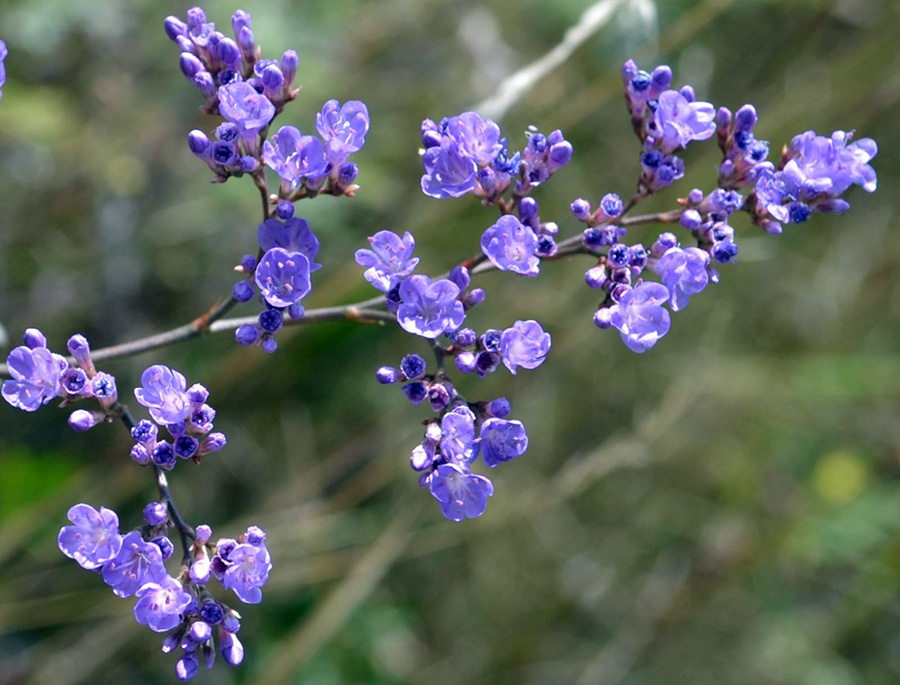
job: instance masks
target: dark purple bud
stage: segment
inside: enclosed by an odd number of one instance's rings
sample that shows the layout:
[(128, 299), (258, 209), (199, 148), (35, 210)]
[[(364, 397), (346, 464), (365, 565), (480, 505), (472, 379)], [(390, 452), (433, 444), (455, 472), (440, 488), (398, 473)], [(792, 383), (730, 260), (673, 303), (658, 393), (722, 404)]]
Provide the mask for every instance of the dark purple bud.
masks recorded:
[(238, 35), (243, 27), (251, 28), (252, 22), (250, 13), (239, 9), (232, 14), (231, 22), (232, 28), (235, 35)]
[(429, 390), (429, 394), (428, 394), (430, 405), (434, 411), (440, 411), (449, 405), (452, 399), (451, 393), (448, 390), (444, 384), (434, 384)]
[(642, 244), (637, 244), (629, 247), (629, 265), (634, 269), (642, 270), (646, 266), (648, 259), (648, 253)]
[(150, 460), (150, 454), (148, 450), (144, 445), (136, 444), (131, 449), (130, 455), (133, 460), (139, 464), (144, 465), (148, 464)]
[(234, 143), (218, 140), (211, 144), (211, 159), (217, 164), (224, 166), (231, 166), (235, 161), (237, 157), (237, 149)]
[(430, 468), (433, 463), (433, 451), (426, 449), (421, 443), (412, 450), (410, 457), (410, 465), (413, 470), (418, 471), (423, 471)]
[(241, 271), (245, 273), (254, 273), (256, 266), (256, 260), (255, 256), (251, 255), (246, 255), (241, 258), (239, 266)]
[(693, 87), (689, 85), (685, 85), (679, 91), (682, 96), (690, 103), (695, 102), (696, 98), (695, 92)]
[(557, 252), (557, 245), (551, 236), (543, 235), (538, 238), (538, 245), (535, 254), (540, 257), (551, 257)]
[(188, 24), (190, 28), (196, 28), (201, 26), (206, 23), (206, 16), (203, 10), (199, 7), (193, 7), (187, 11)]
[(255, 62), (256, 58), (256, 44), (253, 32), (249, 27), (245, 26), (240, 29), (237, 35), (237, 41), (243, 57), (245, 61), (251, 64)]
[(451, 270), (448, 277), (449, 280), (458, 286), (461, 292), (467, 289), (471, 281), (469, 270), (464, 266), (458, 265)]
[(631, 270), (625, 267), (615, 268), (610, 270), (609, 276), (611, 283), (631, 285), (632, 275)]
[(241, 60), (241, 52), (236, 42), (229, 38), (223, 38), (218, 44), (216, 48), (217, 54), (219, 59), (227, 68), (235, 71), (239, 71)]
[(295, 209), (293, 203), (286, 201), (280, 201), (276, 207), (276, 215), (281, 219), (286, 221), (294, 217)]
[(23, 344), (30, 349), (34, 349), (47, 346), (47, 341), (45, 335), (38, 329), (34, 328), (30, 328), (25, 330), (23, 337)]
[(609, 193), (604, 195), (599, 204), (599, 209), (601, 216), (605, 219), (612, 219), (618, 217), (623, 211), (624, 205), (620, 197), (617, 194)]
[(407, 397), (413, 404), (418, 405), (427, 397), (428, 391), (427, 385), (424, 382), (418, 381), (407, 384), (402, 388)]
[(463, 347), (474, 345), (477, 339), (477, 335), (475, 331), (470, 328), (462, 328), (456, 332), (454, 340), (456, 345)]
[(815, 208), (817, 212), (835, 214), (842, 213), (849, 210), (850, 206), (848, 202), (842, 199), (836, 198), (816, 204)]
[(180, 36), (186, 36), (188, 32), (188, 26), (181, 20), (174, 16), (168, 16), (164, 21), (164, 28), (167, 35), (171, 40), (175, 41)]
[(393, 384), (401, 380), (402, 378), (401, 372), (396, 368), (387, 366), (382, 366), (376, 372), (376, 380), (381, 384)]
[(608, 263), (615, 268), (619, 268), (627, 266), (628, 262), (628, 246), (622, 243), (618, 243), (611, 246), (608, 251), (607, 256)]
[(511, 408), (509, 401), (504, 397), (500, 397), (488, 402), (485, 406), (485, 412), (491, 417), (501, 419), (509, 415)]
[(359, 170), (356, 164), (351, 162), (348, 162), (341, 165), (338, 172), (338, 179), (337, 179), (339, 186), (346, 187), (353, 183), (358, 176)]
[(738, 252), (738, 246), (729, 240), (724, 240), (714, 244), (712, 250), (712, 256), (718, 263), (727, 263), (732, 261)]
[(262, 339), (261, 346), (264, 352), (268, 354), (272, 354), (276, 351), (278, 346), (277, 342), (273, 336), (267, 336)]
[(582, 238), (582, 243), (588, 250), (598, 250), (606, 244), (605, 233), (602, 229), (592, 228), (588, 228), (583, 231)]
[(182, 52), (179, 59), (179, 65), (183, 73), (188, 79), (192, 79), (199, 73), (205, 70), (205, 67), (201, 60), (193, 54), (189, 52)]
[(272, 65), (266, 67), (262, 74), (262, 81), (266, 95), (272, 99), (276, 99), (280, 97), (284, 80), (283, 74), (278, 66)]
[(151, 541), (159, 547), (163, 560), (166, 560), (170, 558), (174, 552), (174, 545), (168, 537), (160, 536)]
[(152, 526), (158, 526), (163, 524), (167, 519), (167, 508), (165, 503), (161, 502), (150, 502), (143, 508), (143, 515), (148, 524)]
[(190, 568), (189, 573), (192, 581), (196, 584), (204, 584), (208, 582), (211, 574), (211, 563), (209, 559), (202, 555), (201, 557), (194, 560)]
[(164, 440), (157, 443), (153, 448), (151, 452), (151, 458), (153, 462), (165, 469), (170, 469), (174, 466), (176, 459), (176, 454), (171, 444)]
[(167, 654), (174, 650), (179, 645), (186, 630), (186, 624), (181, 624), (166, 636), (162, 644), (162, 652)]
[(243, 647), (237, 636), (229, 632), (225, 631), (219, 637), (220, 650), (224, 660), (231, 666), (237, 666), (243, 661), (244, 655)]
[(425, 376), (427, 368), (425, 360), (419, 354), (409, 354), (402, 359), (400, 365), (400, 370), (407, 380), (418, 380)]
[(585, 274), (585, 281), (588, 287), (595, 289), (599, 289), (605, 284), (607, 277), (606, 267), (603, 265), (597, 265), (587, 270)]
[(258, 319), (260, 328), (269, 333), (274, 333), (282, 327), (283, 323), (283, 316), (280, 310), (274, 309), (267, 309), (260, 313)]
[(422, 143), (424, 148), (428, 149), (432, 147), (437, 147), (441, 145), (442, 137), (440, 133), (434, 130), (425, 130), (422, 134)]
[(255, 325), (249, 324), (243, 324), (235, 332), (235, 337), (238, 344), (245, 346), (250, 346), (257, 342), (259, 335), (258, 329)]
[(234, 612), (229, 610), (226, 615), (221, 626), (228, 632), (234, 634), (239, 632), (241, 627), (240, 621)]
[(610, 297), (614, 302), (618, 303), (623, 295), (627, 292), (631, 291), (632, 289), (630, 285), (624, 284), (618, 284), (610, 289)]
[(267, 536), (267, 534), (259, 527), (254, 525), (248, 527), (243, 536), (242, 540), (247, 543), (253, 545), (258, 545), (264, 542)]
[(77, 432), (83, 432), (88, 430), (102, 420), (104, 416), (102, 412), (94, 412), (83, 410), (76, 410), (69, 416), (68, 421), (70, 427)]
[(211, 536), (212, 530), (210, 526), (205, 524), (201, 524), (195, 528), (195, 543), (198, 545), (203, 545), (207, 543)]
[(474, 371), (476, 367), (476, 356), (473, 352), (467, 351), (463, 351), (456, 356), (455, 361), (456, 368), (463, 373), (470, 373)]
[(463, 299), (463, 303), (466, 309), (470, 309), (480, 304), (484, 301), (486, 296), (484, 290), (480, 288), (476, 288), (467, 293)]
[(212, 630), (210, 625), (204, 621), (197, 621), (191, 624), (190, 635), (193, 640), (198, 643), (203, 643), (210, 639), (212, 635)]
[(651, 254), (655, 257), (660, 257), (666, 253), (670, 249), (678, 246), (678, 241), (676, 236), (670, 232), (666, 232), (661, 234), (651, 247)]
[(567, 140), (553, 145), (550, 149), (548, 164), (548, 169), (552, 172), (566, 165), (571, 160), (573, 153), (573, 147)]
[(86, 373), (80, 368), (71, 367), (66, 370), (61, 379), (61, 383), (64, 390), (68, 393), (74, 395), (82, 394), (88, 384), (88, 378)]
[(672, 71), (670, 67), (666, 65), (661, 65), (656, 67), (650, 75), (651, 85), (651, 92), (650, 97), (655, 98), (663, 91), (669, 88), (672, 80)]
[(200, 608), (199, 614), (202, 620), (203, 620), (210, 624), (215, 625), (221, 622), (224, 618), (224, 611), (222, 606), (218, 603), (214, 601), (204, 601)]
[(192, 130), (188, 136), (188, 141), (191, 152), (202, 159), (206, 159), (208, 155), (210, 146), (210, 141), (207, 135), (203, 132), (199, 130)]
[(500, 355), (493, 352), (486, 352), (481, 352), (476, 356), (475, 369), (479, 376), (483, 376), (496, 370), (501, 361)]
[(520, 218), (523, 223), (527, 223), (537, 216), (539, 209), (538, 201), (531, 197), (525, 197), (520, 200), (518, 210)]
[(197, 657), (191, 653), (187, 653), (176, 662), (175, 671), (179, 680), (184, 681), (190, 680), (196, 676), (199, 666)]
[(682, 214), (680, 218), (680, 224), (689, 230), (694, 230), (700, 227), (703, 222), (702, 215), (695, 209), (687, 209)]
[(145, 443), (154, 442), (158, 434), (158, 428), (156, 424), (148, 420), (144, 419), (139, 421), (135, 427), (131, 429), (132, 438), (139, 443)]
[(608, 329), (611, 325), (611, 313), (609, 308), (601, 308), (596, 311), (593, 318), (596, 326), (601, 329)]
[(253, 297), (254, 291), (252, 286), (249, 281), (244, 280), (234, 284), (232, 292), (232, 298), (239, 303), (247, 302)]
[(186, 459), (191, 458), (199, 450), (199, 441), (194, 437), (190, 435), (183, 435), (175, 439), (173, 448), (175, 453), (179, 458)]
[(258, 160), (254, 157), (250, 155), (244, 155), (239, 158), (238, 162), (238, 166), (241, 171), (245, 173), (252, 173), (258, 168), (259, 164)]
[(588, 201), (580, 198), (571, 203), (570, 208), (573, 215), (578, 221), (585, 221), (590, 217), (591, 211), (591, 207)]
[(744, 104), (735, 114), (734, 120), (735, 122), (735, 131), (751, 131), (754, 127), (758, 119), (755, 108), (749, 104)]
[(100, 372), (91, 380), (90, 391), (93, 396), (105, 406), (109, 406), (117, 400), (117, 390), (115, 378), (112, 376), (103, 372)]
[(284, 83), (286, 87), (290, 87), (293, 83), (296, 77), (298, 62), (298, 54), (293, 50), (288, 50), (283, 55), (281, 61), (281, 69), (284, 79)]
[(716, 121), (718, 135), (724, 139), (726, 137), (732, 121), (732, 115), (730, 110), (725, 107), (720, 107), (717, 112)]
[(206, 100), (213, 103), (217, 98), (217, 91), (215, 83), (210, 73), (206, 71), (202, 71), (195, 75), (192, 81)]
[(203, 455), (210, 453), (218, 452), (226, 446), (227, 442), (225, 435), (219, 432), (209, 433), (200, 446), (198, 454)]
[(71, 336), (67, 343), (67, 347), (70, 353), (75, 359), (79, 366), (92, 376), (95, 372), (94, 365), (91, 359), (90, 351), (90, 347), (86, 338), (83, 335), (78, 334)]
[(197, 49), (193, 42), (186, 36), (177, 36), (174, 40), (177, 45), (182, 52), (188, 52), (192, 54), (197, 54)]

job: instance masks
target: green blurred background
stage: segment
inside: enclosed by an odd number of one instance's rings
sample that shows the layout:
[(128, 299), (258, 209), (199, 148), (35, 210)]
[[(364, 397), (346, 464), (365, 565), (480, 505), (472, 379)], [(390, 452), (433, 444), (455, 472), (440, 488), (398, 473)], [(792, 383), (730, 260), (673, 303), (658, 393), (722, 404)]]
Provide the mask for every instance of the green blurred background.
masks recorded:
[[(724, 268), (722, 283), (697, 297), (658, 347), (639, 357), (591, 324), (596, 295), (584, 287), (579, 259), (545, 265), (539, 280), (494, 273), (480, 278), (490, 297), (469, 319), (479, 329), (537, 317), (553, 335), (553, 353), (538, 371), (459, 381), (468, 397), (507, 396), (532, 437), (527, 456), (491, 472), (497, 490), (483, 518), (459, 524), (447, 523), (407, 466), (428, 411), (373, 381), (374, 368), (425, 346), (390, 327), (328, 323), (282, 333), (277, 355), (237, 348), (229, 336), (212, 337), (106, 365), (125, 395), (149, 363), (165, 363), (208, 385), (229, 448), (198, 467), (183, 463), (172, 473), (173, 489), (187, 519), (233, 536), (253, 522), (267, 529), (275, 564), (262, 605), (244, 608), (245, 665), (200, 673), (200, 683), (534, 683), (862, 685), (900, 682), (900, 359), (900, 241), (891, 238), (897, 219), (900, 6), (888, 0), (783, 1), (626, 2), (607, 26), (524, 98), (500, 123), (515, 145), (527, 125), (562, 128), (577, 150), (573, 162), (537, 193), (544, 219), (557, 219), (565, 236), (578, 229), (567, 213), (571, 199), (632, 191), (637, 152), (620, 94), (618, 66), (631, 55), (645, 68), (664, 61), (704, 99), (733, 108), (752, 101), (760, 113), (757, 135), (779, 145), (802, 130), (856, 129), (880, 144), (878, 193), (850, 192), (852, 211), (841, 217), (818, 216), (774, 239), (737, 220), (741, 264)], [(213, 127), (177, 68), (178, 51), (161, 30), (165, 14), (184, 14), (188, 4), (145, 0), (0, 0), (0, 32), (11, 52), (0, 111), (0, 318), (7, 350), (28, 326), (42, 327), (57, 350), (76, 331), (100, 348), (189, 321), (231, 288), (235, 259), (253, 249), (259, 197), (246, 178), (217, 187), (184, 144), (189, 129)], [(281, 120), (311, 130), (315, 111), (329, 98), (364, 100), (373, 116), (355, 199), (324, 197), (297, 206), (323, 242), (311, 307), (371, 296), (351, 255), (377, 229), (415, 232), (425, 273), (436, 273), (471, 255), (495, 214), (472, 200), (435, 201), (419, 193), (418, 122), (460, 112), (491, 94), (505, 75), (548, 52), (590, 4), (587, 0), (455, 2), (384, 0), (326, 3), (243, 1), (266, 57), (297, 48), (303, 93)], [(115, 508), (129, 528), (155, 493), (150, 475), (129, 461), (127, 435), (115, 425), (74, 436), (52, 406), (29, 416), (0, 407), (0, 684), (173, 682), (175, 658), (158, 653), (161, 637), (134, 623), (130, 605), (59, 553), (54, 539), (69, 506), (80, 501)], [(664, 210), (692, 186), (712, 188), (718, 151), (709, 143), (687, 151), (688, 178), (646, 207)], [(205, 3), (209, 18), (225, 28), (236, 4), (219, 0)], [(629, 235), (652, 243), (653, 227)]]

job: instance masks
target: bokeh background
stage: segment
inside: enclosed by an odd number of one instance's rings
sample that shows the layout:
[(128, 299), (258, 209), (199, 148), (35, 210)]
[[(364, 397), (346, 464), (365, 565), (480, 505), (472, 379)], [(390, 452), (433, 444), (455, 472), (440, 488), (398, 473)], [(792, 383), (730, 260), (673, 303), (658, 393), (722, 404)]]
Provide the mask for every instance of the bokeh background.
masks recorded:
[[(480, 278), (490, 297), (469, 319), (479, 329), (537, 317), (553, 335), (553, 353), (538, 371), (459, 381), (469, 398), (507, 396), (532, 437), (528, 455), (491, 472), (497, 491), (481, 520), (447, 523), (406, 464), (428, 412), (374, 382), (373, 370), (425, 345), (397, 329), (332, 322), (281, 333), (277, 355), (237, 347), (226, 334), (107, 364), (125, 395), (148, 364), (164, 362), (207, 384), (230, 446), (198, 467), (183, 463), (172, 473), (173, 490), (187, 519), (233, 536), (253, 522), (267, 529), (275, 564), (263, 603), (243, 610), (244, 666), (200, 673), (198, 683), (533, 683), (862, 685), (900, 683), (900, 241), (896, 240), (900, 78), (900, 6), (888, 0), (760, 2), (749, 0), (624, 2), (608, 25), (526, 95), (500, 122), (515, 146), (528, 124), (563, 130), (577, 150), (573, 162), (537, 193), (542, 215), (574, 233), (568, 202), (633, 189), (637, 151), (620, 93), (619, 65), (631, 55), (644, 67), (665, 61), (706, 100), (733, 108), (752, 101), (761, 113), (757, 134), (778, 147), (802, 130), (854, 129), (880, 142), (878, 193), (850, 192), (852, 211), (841, 217), (818, 216), (774, 239), (737, 220), (742, 259), (674, 319), (671, 333), (649, 353), (638, 357), (591, 323), (597, 296), (584, 287), (579, 259), (545, 265), (539, 280), (492, 273)], [(7, 350), (28, 326), (41, 326), (56, 349), (75, 331), (100, 348), (189, 321), (231, 288), (235, 259), (253, 249), (259, 197), (246, 178), (215, 187), (184, 143), (189, 129), (213, 127), (177, 67), (177, 51), (161, 30), (165, 14), (183, 14), (189, 5), (155, 0), (1, 0), (0, 35), (9, 43), (8, 81), (0, 107), (0, 321)], [(495, 214), (472, 200), (435, 201), (419, 193), (418, 122), (460, 112), (491, 94), (507, 75), (549, 51), (590, 4), (587, 0), (362, 0), (327, 3), (244, 1), (267, 57), (298, 49), (303, 93), (281, 120), (311, 130), (315, 111), (329, 98), (365, 100), (373, 117), (355, 199), (322, 197), (298, 207), (320, 237), (322, 264), (308, 306), (350, 302), (372, 295), (351, 255), (377, 229), (415, 232), (425, 273), (437, 273), (471, 255)], [(159, 653), (160, 636), (134, 623), (128, 602), (60, 555), (54, 539), (69, 506), (80, 501), (115, 508), (129, 527), (155, 493), (149, 474), (129, 461), (127, 435), (115, 425), (74, 436), (53, 406), (28, 416), (0, 407), (0, 683), (162, 683), (174, 681), (174, 658)], [(708, 143), (686, 152), (689, 178), (646, 206), (661, 211), (693, 185), (712, 188), (718, 151)], [(226, 27), (235, 4), (206, 2), (209, 18)], [(652, 227), (630, 233), (649, 245)]]

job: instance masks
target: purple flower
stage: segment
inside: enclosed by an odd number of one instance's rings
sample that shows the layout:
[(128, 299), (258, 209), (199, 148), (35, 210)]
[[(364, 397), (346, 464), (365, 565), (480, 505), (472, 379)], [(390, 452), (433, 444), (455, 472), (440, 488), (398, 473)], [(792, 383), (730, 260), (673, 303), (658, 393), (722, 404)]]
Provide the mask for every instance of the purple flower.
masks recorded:
[(156, 632), (165, 632), (177, 626), (181, 621), (182, 614), (191, 603), (192, 598), (190, 594), (184, 590), (180, 582), (170, 576), (165, 576), (159, 583), (149, 582), (140, 587), (135, 594), (138, 600), (134, 607), (134, 615), (139, 624), (146, 625)]
[(262, 154), (263, 161), (276, 172), (291, 189), (298, 186), (302, 178), (316, 178), (325, 176), (332, 168), (326, 156), (325, 147), (316, 136), (305, 136), (294, 126), (283, 126), (268, 140), (263, 143)]
[(32, 412), (58, 395), (61, 390), (61, 376), (68, 365), (63, 358), (53, 354), (47, 347), (36, 347), (32, 349), (23, 345), (13, 349), (7, 357), (7, 367), (12, 379), (4, 381), (2, 387), (2, 396), (11, 405), (22, 410)]
[(257, 92), (248, 82), (237, 82), (218, 88), (219, 110), (222, 116), (236, 125), (241, 136), (245, 138), (252, 138), (271, 121), (275, 113), (275, 107), (272, 102)]
[(426, 173), (422, 176), (421, 183), (422, 190), (426, 195), (439, 199), (460, 197), (474, 190), (476, 186), (475, 175), (478, 168), (474, 160), (465, 153), (459, 144), (448, 138), (444, 138), (440, 145), (428, 148), (423, 155), (423, 161)]
[(302, 252), (290, 252), (278, 246), (267, 251), (260, 261), (255, 273), (255, 281), (267, 303), (273, 307), (282, 308), (297, 304), (311, 290), (310, 271), (310, 262)]
[(453, 521), (461, 521), (466, 518), (475, 518), (483, 514), (487, 503), (487, 498), (493, 494), (493, 486), (490, 480), (483, 476), (469, 473), (462, 467), (456, 464), (440, 464), (430, 478), (430, 490), (432, 495), (438, 502), (445, 517)]
[(610, 307), (610, 324), (619, 330), (623, 341), (629, 349), (637, 353), (642, 353), (649, 349), (668, 332), (670, 325), (670, 314), (661, 305), (669, 299), (669, 293), (666, 287), (660, 284), (651, 282), (642, 282), (632, 289), (627, 290), (620, 298), (618, 303)]
[(661, 149), (667, 154), (684, 147), (693, 140), (706, 140), (716, 132), (716, 110), (712, 104), (705, 102), (691, 102), (676, 90), (667, 90), (660, 94), (654, 120), (657, 129), (652, 136), (661, 138)]
[(359, 151), (365, 143), (365, 138), (369, 128), (369, 115), (365, 104), (359, 101), (346, 101), (342, 107), (337, 100), (332, 99), (325, 103), (320, 113), (316, 114), (316, 128), (319, 134), (325, 142), (329, 161), (335, 166), (339, 166), (352, 154)]
[(306, 220), (300, 217), (296, 217), (282, 221), (275, 219), (269, 219), (260, 224), (258, 230), (258, 241), (262, 250), (267, 251), (274, 247), (283, 248), (290, 252), (300, 252), (306, 256), (310, 264), (311, 274), (322, 266), (313, 262), (319, 250), (319, 242)]
[(687, 306), (690, 297), (700, 292), (707, 286), (709, 279), (707, 268), (710, 260), (709, 252), (693, 247), (685, 249), (674, 247), (665, 252), (659, 260), (656, 270), (669, 292), (669, 301), (672, 311), (679, 311)]
[(450, 280), (443, 279), (433, 282), (425, 275), (412, 275), (400, 284), (398, 293), (401, 299), (397, 312), (398, 321), (401, 327), (408, 332), (430, 339), (438, 338), (442, 333), (455, 331), (463, 322), (465, 315), (464, 305), (458, 299), (459, 287)]
[(516, 367), (520, 366), (527, 369), (533, 369), (541, 365), (549, 351), (551, 344), (551, 335), (545, 332), (539, 323), (534, 320), (517, 320), (513, 326), (504, 330), (501, 336), (500, 349), (502, 360), (511, 373), (516, 374)]
[(101, 506), (99, 512), (88, 504), (80, 503), (70, 508), (66, 516), (74, 525), (61, 527), (58, 537), (58, 546), (64, 555), (74, 560), (82, 567), (89, 570), (98, 568), (117, 556), (122, 546), (122, 538), (118, 532), (118, 517), (114, 511)]
[(135, 397), (140, 404), (147, 407), (154, 420), (163, 424), (175, 424), (185, 420), (191, 414), (191, 401), (186, 389), (186, 379), (182, 374), (163, 365), (153, 365), (144, 371), (141, 378), (142, 388), (135, 389)]
[(486, 420), (482, 426), (480, 434), (480, 445), (485, 464), (490, 467), (494, 467), (501, 462), (508, 461), (523, 454), (526, 450), (528, 445), (528, 437), (524, 425), (519, 421), (511, 421), (495, 418), (491, 418)]
[(149, 582), (160, 583), (167, 575), (160, 548), (156, 544), (145, 541), (138, 532), (131, 532), (124, 536), (118, 555), (103, 566), (102, 573), (104, 582), (111, 587), (116, 595), (123, 598), (131, 596), (143, 585)]
[(534, 253), (538, 245), (538, 240), (531, 228), (522, 224), (514, 215), (504, 215), (492, 226), (486, 230), (481, 239), (481, 245), (483, 252), (498, 269), (534, 277), (538, 275), (540, 260)]
[(851, 143), (853, 132), (834, 131), (830, 138), (816, 135), (814, 131), (808, 131), (795, 137), (790, 144), (788, 153), (791, 158), (784, 167), (782, 175), (789, 188), (795, 190), (792, 194), (803, 200), (822, 194), (836, 198), (854, 184), (860, 185), (868, 192), (874, 192), (877, 187), (876, 173), (868, 162), (877, 155), (877, 144), (871, 139), (867, 138)]
[(491, 162), (504, 148), (503, 144), (500, 139), (501, 131), (498, 125), (490, 119), (484, 119), (475, 112), (465, 112), (447, 120), (446, 135), (458, 144), (462, 152), (469, 156), (479, 165), (485, 165)]
[(411, 233), (405, 232), (402, 238), (393, 232), (384, 230), (368, 238), (372, 249), (363, 249), (357, 250), (355, 257), (357, 264), (367, 267), (364, 276), (366, 280), (379, 290), (387, 292), (413, 272), (419, 262), (418, 258), (412, 257), (415, 246), (415, 240)]
[(272, 566), (270, 555), (264, 543), (255, 544), (243, 543), (235, 545), (229, 552), (227, 562), (227, 568), (221, 576), (220, 581), (225, 588), (233, 590), (240, 600), (251, 605), (261, 602), (262, 594), (260, 589), (266, 582)]
[[(7, 46), (4, 41), (0, 40), (0, 88), (5, 85), (6, 79), (6, 72), (5, 68), (4, 61), (8, 54)], [(0, 92), (0, 99), (2, 99), (2, 92)]]
[(475, 440), (475, 414), (465, 406), (460, 406), (445, 414), (441, 422), (441, 438), (440, 447), (441, 453), (447, 460), (459, 463), (467, 463), (473, 461), (477, 456), (477, 452)]

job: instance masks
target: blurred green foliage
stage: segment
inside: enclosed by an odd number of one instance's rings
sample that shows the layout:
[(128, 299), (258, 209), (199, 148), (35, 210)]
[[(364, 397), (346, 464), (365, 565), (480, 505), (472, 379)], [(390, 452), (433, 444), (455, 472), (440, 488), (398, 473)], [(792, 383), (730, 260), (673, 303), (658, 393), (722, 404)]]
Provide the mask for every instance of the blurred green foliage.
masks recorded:
[[(863, 685), (900, 681), (900, 422), (900, 241), (896, 241), (900, 10), (893, 0), (776, 1), (682, 0), (656, 3), (657, 22), (641, 20), (633, 2), (501, 121), (514, 144), (527, 125), (563, 129), (577, 150), (572, 164), (538, 193), (543, 217), (558, 219), (565, 236), (578, 229), (567, 217), (571, 199), (632, 190), (637, 153), (619, 91), (618, 66), (631, 55), (645, 66), (665, 61), (704, 98), (732, 108), (754, 102), (773, 150), (800, 130), (854, 129), (879, 141), (877, 194), (852, 193), (849, 215), (817, 218), (774, 239), (737, 222), (742, 262), (674, 319), (672, 331), (653, 351), (638, 358), (590, 322), (596, 296), (584, 287), (578, 260), (546, 265), (540, 279), (518, 281), (497, 272), (482, 277), (490, 298), (470, 317), (477, 328), (536, 317), (553, 333), (554, 351), (539, 371), (460, 382), (466, 395), (489, 398), (505, 393), (532, 436), (528, 456), (491, 473), (497, 490), (483, 518), (457, 525), (445, 521), (406, 465), (425, 413), (373, 381), (373, 369), (422, 346), (396, 329), (330, 323), (286, 332), (273, 358), (214, 336), (105, 366), (126, 390), (148, 363), (164, 362), (209, 385), (229, 447), (199, 468), (181, 464), (171, 479), (188, 520), (231, 536), (253, 522), (269, 531), (275, 565), (263, 604), (244, 610), (245, 665), (201, 674), (197, 682), (384, 683), (539, 683)], [(216, 186), (185, 146), (187, 130), (212, 127), (177, 68), (177, 51), (162, 33), (162, 18), (188, 5), (147, 0), (4, 0), (0, 30), (11, 51), (0, 115), (0, 317), (8, 348), (27, 326), (40, 326), (56, 348), (77, 330), (99, 348), (189, 321), (231, 288), (230, 265), (253, 248), (259, 199), (248, 181)], [(324, 197), (298, 206), (322, 240), (322, 263), (309, 306), (352, 301), (371, 294), (351, 256), (376, 229), (414, 230), (425, 272), (435, 273), (471, 255), (493, 214), (472, 201), (436, 202), (419, 193), (418, 125), (422, 118), (456, 114), (493, 92), (504, 75), (549, 51), (588, 5), (587, 0), (458, 2), (379, 0), (325, 3), (255, 0), (243, 4), (269, 57), (297, 48), (303, 93), (282, 119), (307, 131), (325, 99), (362, 99), (372, 113), (372, 131), (359, 157), (361, 190), (353, 200)], [(114, 507), (130, 527), (154, 493), (149, 475), (129, 463), (127, 435), (113, 426), (74, 436), (52, 407), (27, 417), (6, 408), (0, 412), (0, 683), (171, 683), (174, 660), (159, 653), (160, 638), (133, 622), (129, 605), (59, 554), (54, 538), (69, 506), (79, 500)], [(709, 189), (715, 178), (716, 151), (709, 144), (686, 152), (689, 180), (646, 207), (665, 210), (691, 183)], [(209, 18), (225, 26), (235, 5), (218, 0), (205, 4)], [(649, 245), (652, 228), (632, 233)]]

